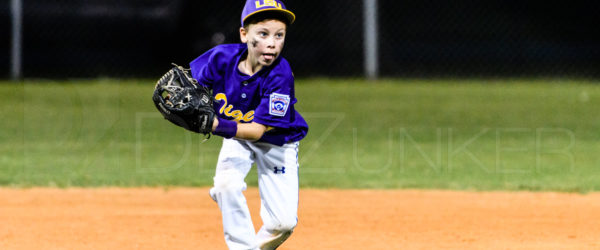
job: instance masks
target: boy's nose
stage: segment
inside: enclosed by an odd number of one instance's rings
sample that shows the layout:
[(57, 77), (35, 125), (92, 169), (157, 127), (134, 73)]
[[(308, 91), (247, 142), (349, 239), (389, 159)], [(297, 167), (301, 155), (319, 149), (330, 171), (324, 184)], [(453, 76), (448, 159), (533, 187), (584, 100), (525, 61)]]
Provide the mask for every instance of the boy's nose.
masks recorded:
[(276, 43), (275, 40), (275, 38), (273, 37), (271, 37), (267, 39), (267, 46), (271, 48), (274, 48)]

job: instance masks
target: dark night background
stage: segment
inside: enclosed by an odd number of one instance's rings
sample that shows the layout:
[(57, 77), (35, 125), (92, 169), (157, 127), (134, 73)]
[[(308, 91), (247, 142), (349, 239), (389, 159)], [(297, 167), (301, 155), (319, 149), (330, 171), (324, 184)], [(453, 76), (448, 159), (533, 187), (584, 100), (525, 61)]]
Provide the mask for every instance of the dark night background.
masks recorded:
[[(430, 77), (533, 76), (600, 77), (600, 18), (598, 1), (522, 1), (500, 0), (476, 1), (468, 0), (446, 1), (416, 0), (411, 1), (379, 0), (380, 72), (382, 76), (397, 77)], [(216, 44), (239, 42), (238, 28), (244, 1), (146, 0), (24, 0), (23, 55), (23, 73), (25, 77), (59, 78), (82, 77), (156, 77), (169, 68), (171, 62), (185, 64)], [(288, 0), (285, 5), (297, 15), (297, 21), (290, 27), (283, 55), (289, 60), (297, 76), (363, 76), (363, 33), (362, 0), (345, 1)], [(6, 1), (0, 8), (1, 30), (0, 77), (8, 79), (10, 67), (10, 1)]]

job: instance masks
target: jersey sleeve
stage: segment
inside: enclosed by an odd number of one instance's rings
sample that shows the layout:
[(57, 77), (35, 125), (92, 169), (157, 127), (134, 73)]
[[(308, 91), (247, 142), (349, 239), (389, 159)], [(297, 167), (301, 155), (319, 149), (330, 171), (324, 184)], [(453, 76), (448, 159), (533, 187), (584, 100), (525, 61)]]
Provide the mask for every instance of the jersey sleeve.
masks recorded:
[(220, 66), (216, 62), (215, 58), (218, 53), (216, 53), (216, 48), (213, 48), (195, 59), (189, 64), (191, 69), (192, 77), (196, 79), (199, 84), (212, 88), (213, 84), (219, 80), (219, 76), (217, 67)]
[(295, 119), (295, 112), (294, 105), (297, 101), (295, 97), (294, 84), (294, 79), (291, 73), (287, 75), (277, 75), (272, 78), (262, 92), (260, 96), (260, 102), (258, 106), (255, 110), (254, 121), (261, 124), (272, 127), (288, 129), (292, 127)]

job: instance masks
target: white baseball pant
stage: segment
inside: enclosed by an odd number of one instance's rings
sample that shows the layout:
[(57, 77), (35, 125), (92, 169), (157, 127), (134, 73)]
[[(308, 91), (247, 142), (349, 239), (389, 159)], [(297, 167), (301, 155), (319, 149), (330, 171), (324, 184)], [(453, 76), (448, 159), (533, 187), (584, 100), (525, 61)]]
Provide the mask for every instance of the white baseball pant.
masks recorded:
[[(267, 143), (256, 142), (234, 139), (224, 139), (219, 156), (214, 179), (214, 186), (210, 191), (210, 195), (218, 204), (221, 211), (225, 240), (229, 249), (275, 249), (285, 241), (291, 234), (297, 223), (298, 197), (298, 142), (289, 143), (282, 146), (278, 146)], [(260, 215), (264, 224), (256, 234), (243, 191), (248, 187), (244, 180), (250, 170), (253, 163), (257, 163), (258, 181), (261, 203)]]

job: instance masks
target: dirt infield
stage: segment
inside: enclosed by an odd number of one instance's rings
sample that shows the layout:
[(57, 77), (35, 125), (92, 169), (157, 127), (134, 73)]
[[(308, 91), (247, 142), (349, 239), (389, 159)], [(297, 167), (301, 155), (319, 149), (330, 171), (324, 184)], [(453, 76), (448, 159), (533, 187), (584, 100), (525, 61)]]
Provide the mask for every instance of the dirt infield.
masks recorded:
[[(407, 190), (395, 191), (355, 190), (301, 190), (300, 197), (299, 224), (294, 234), (280, 249), (600, 249), (600, 194), (533, 193), (424, 191)], [(206, 188), (144, 189), (45, 189), (0, 189), (0, 249), (225, 249), (219, 212), (216, 204), (210, 199)], [(250, 189), (245, 193), (257, 228), (260, 224), (258, 190)]]

